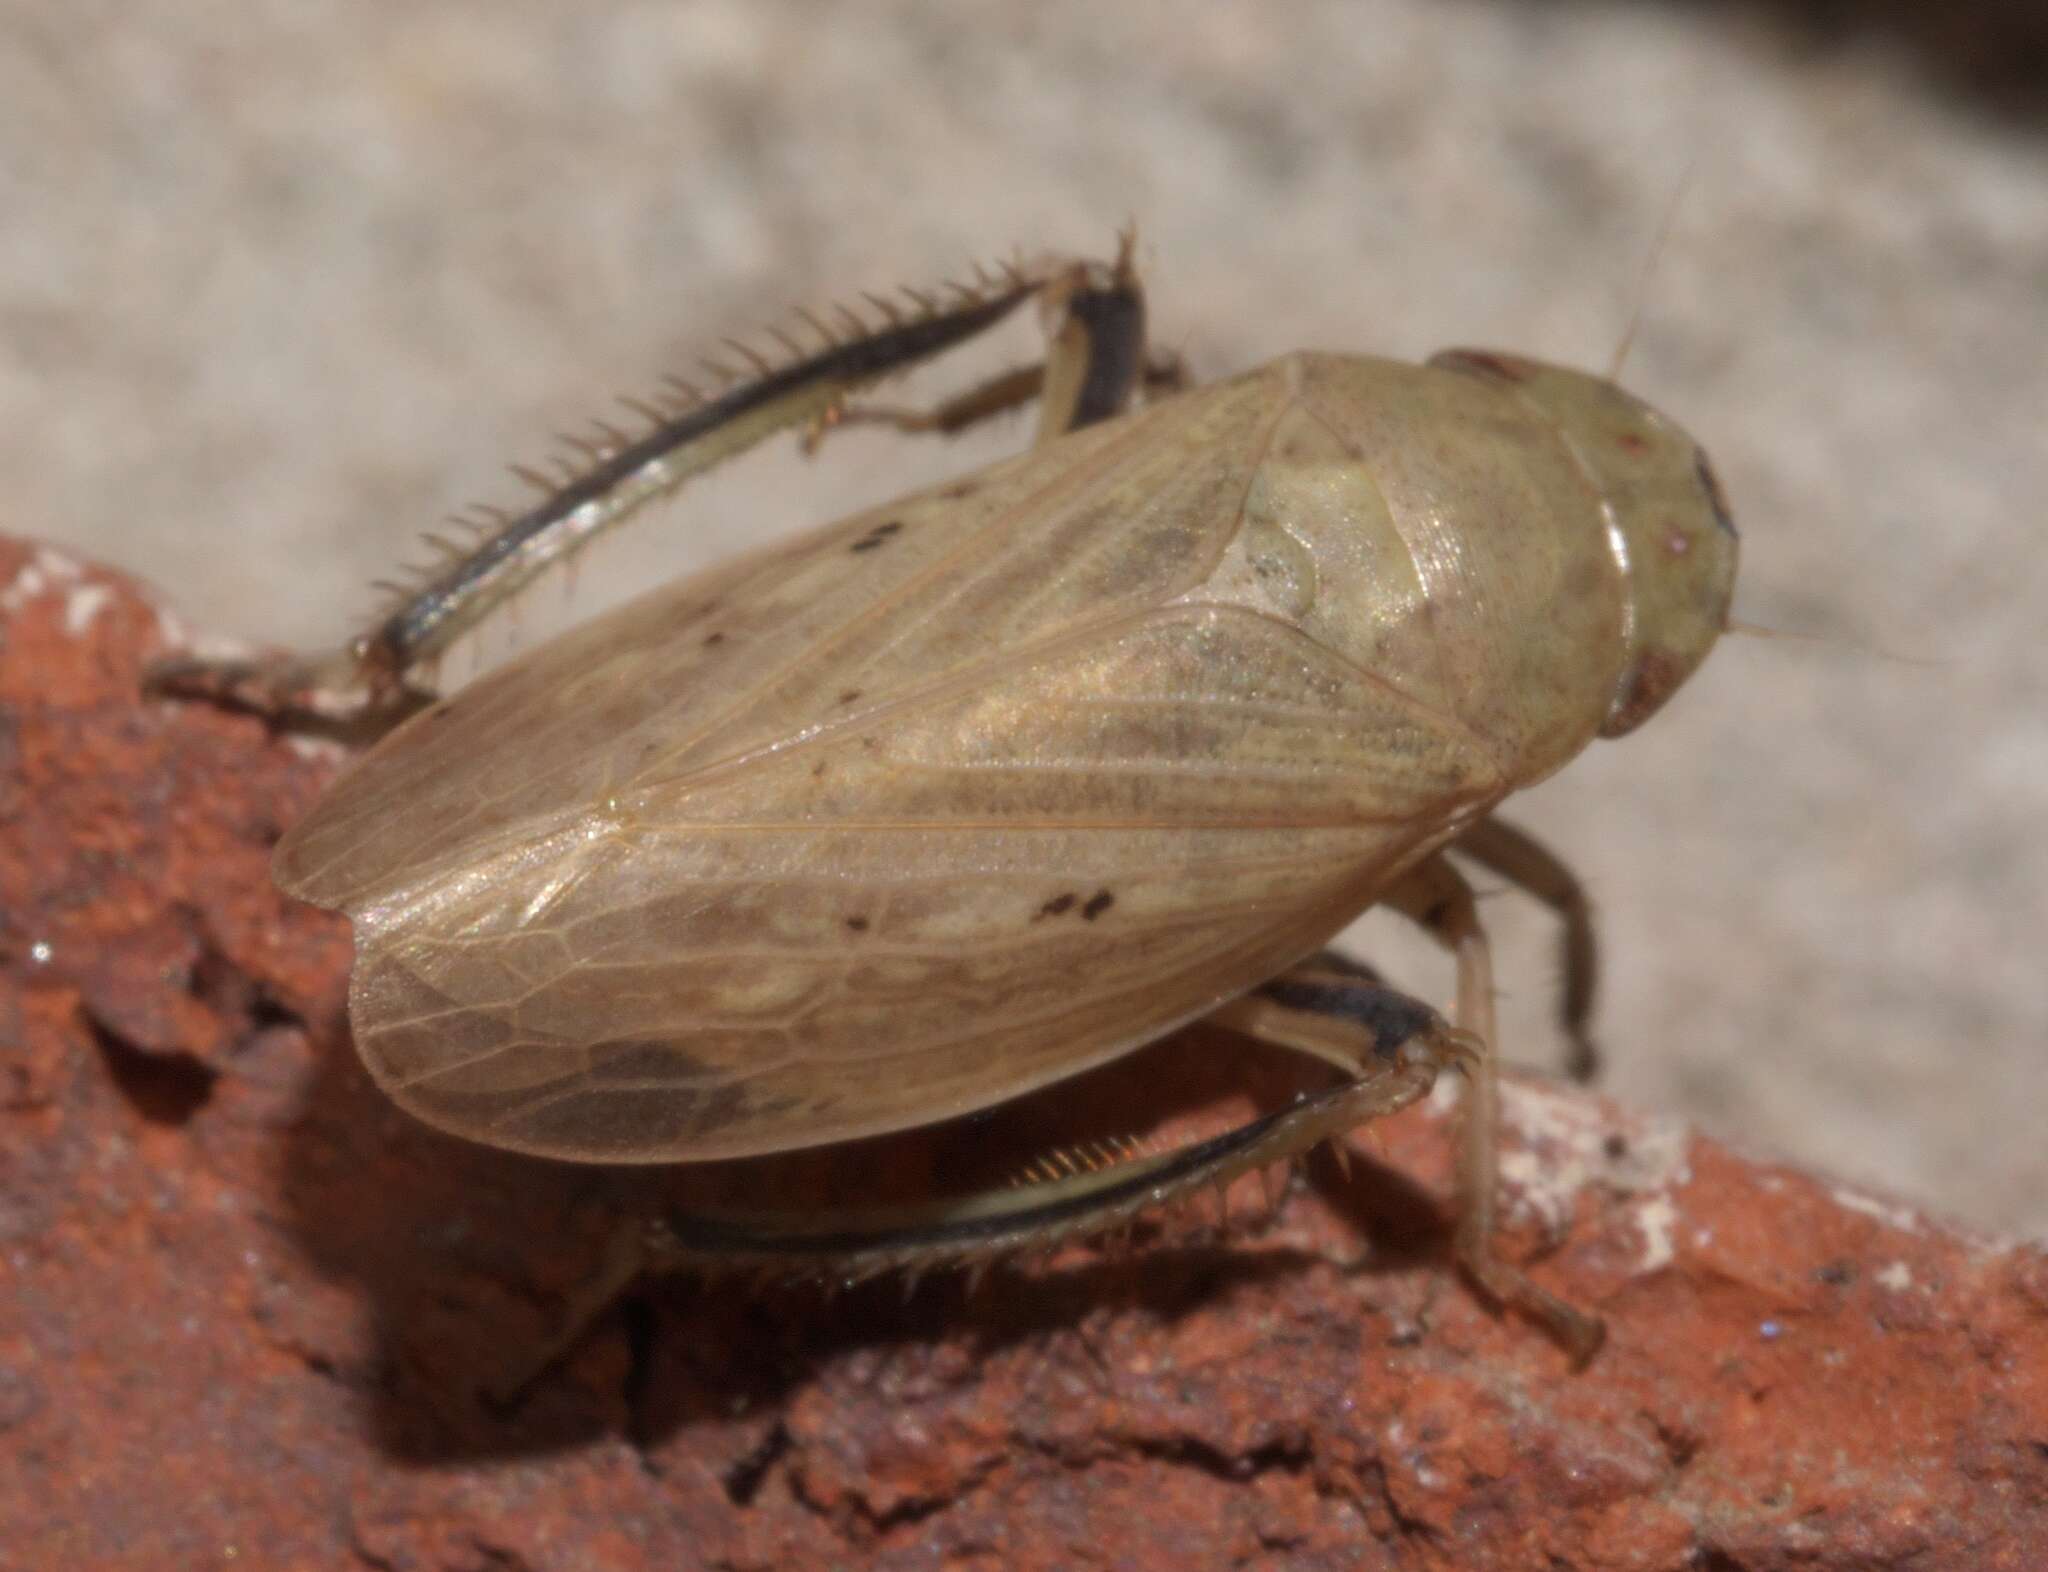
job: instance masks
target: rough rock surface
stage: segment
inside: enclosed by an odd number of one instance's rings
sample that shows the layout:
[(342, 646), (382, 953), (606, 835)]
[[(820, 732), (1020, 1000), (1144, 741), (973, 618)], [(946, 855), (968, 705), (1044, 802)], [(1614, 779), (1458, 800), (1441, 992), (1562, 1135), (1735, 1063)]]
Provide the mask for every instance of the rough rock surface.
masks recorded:
[(1211, 1209), (1165, 1222), (1128, 1258), (1081, 1249), (981, 1284), (872, 1285), (831, 1298), (810, 1287), (662, 1284), (635, 1290), (513, 1408), (478, 1396), (541, 1349), (616, 1225), (661, 1195), (747, 1189), (905, 1191), (1018, 1160), (1053, 1135), (1206, 1129), (1283, 1090), (1284, 1067), (1242, 1065), (1225, 1038), (1190, 1035), (998, 1118), (802, 1165), (623, 1175), (537, 1163), (460, 1144), (412, 1124), (370, 1089), (345, 1043), (346, 925), (279, 897), (264, 877), (268, 846), (336, 767), (334, 750), (276, 739), (256, 719), (140, 699), (137, 673), (167, 636), (159, 611), (121, 578), (29, 544), (0, 543), (0, 1566), (501, 1569), (1131, 1566), (1733, 1568), (2036, 1567), (2048, 1556), (2048, 1256), (1955, 1233), (1911, 1210), (1617, 1111), (1597, 1099), (1524, 1084), (1511, 1099), (1509, 1248), (1552, 1287), (1608, 1316), (1610, 1346), (1583, 1376), (1529, 1326), (1491, 1314), (1445, 1266), (1448, 1124), (1429, 1106), (1361, 1133), (1350, 1179), (1321, 1162), (1270, 1198), (1241, 1184), (1227, 1243)]

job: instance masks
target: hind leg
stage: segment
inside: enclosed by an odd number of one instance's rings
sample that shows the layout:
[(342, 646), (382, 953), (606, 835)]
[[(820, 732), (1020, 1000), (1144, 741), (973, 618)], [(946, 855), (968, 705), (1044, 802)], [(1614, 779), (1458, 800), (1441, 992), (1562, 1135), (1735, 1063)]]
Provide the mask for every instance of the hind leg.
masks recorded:
[(1148, 378), (1143, 297), (1128, 237), (1111, 265), (1059, 259), (1002, 268), (942, 294), (905, 290), (906, 304), (872, 295), (866, 318), (847, 311), (834, 324), (805, 313), (806, 333), (821, 346), (808, 351), (785, 333), (777, 360), (735, 343), (731, 351), (746, 369), (707, 363), (708, 391), (676, 379), (652, 399), (627, 401), (628, 428), (599, 420), (589, 434), (567, 436), (552, 469), (513, 468), (539, 498), (523, 511), (483, 506), (451, 523), (469, 542), (430, 532), (424, 539), (437, 560), (397, 586), (390, 610), (344, 648), (322, 656), (223, 662), (188, 658), (165, 660), (149, 676), (152, 689), (274, 715), (384, 731), (437, 697), (430, 672), (450, 646), (541, 575), (568, 562), (593, 539), (711, 468), (786, 430), (822, 430), (845, 413), (854, 394), (976, 338), (1034, 299), (1042, 305), (1049, 345), (1043, 365), (971, 393), (953, 416), (968, 421), (1034, 400), (1041, 404), (1041, 440), (1120, 413)]
[(1477, 1057), (1477, 1044), (1424, 1003), (1398, 993), (1339, 957), (1317, 956), (1211, 1014), (1208, 1021), (1259, 1043), (1320, 1058), (1343, 1073), (1337, 1083), (1234, 1129), (1187, 1145), (1109, 1160), (1083, 1149), (1045, 1153), (1026, 1180), (900, 1206), (678, 1212), (621, 1226), (600, 1268), (566, 1306), (561, 1329), (498, 1393), (513, 1398), (580, 1341), (628, 1287), (644, 1274), (667, 1273), (852, 1283), (894, 1272), (909, 1286), (928, 1273), (959, 1269), (973, 1278), (997, 1260), (1050, 1251), (1069, 1240), (1114, 1234), (1153, 1212), (1300, 1154), (1424, 1096), (1442, 1069)]

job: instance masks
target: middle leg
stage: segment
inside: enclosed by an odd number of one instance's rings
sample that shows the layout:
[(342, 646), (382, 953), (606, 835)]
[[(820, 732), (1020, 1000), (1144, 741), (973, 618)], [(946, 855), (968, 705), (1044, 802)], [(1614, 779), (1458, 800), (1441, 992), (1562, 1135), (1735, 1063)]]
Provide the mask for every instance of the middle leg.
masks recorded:
[(1583, 885), (1563, 859), (1525, 831), (1490, 816), (1468, 830), (1450, 849), (1495, 873), (1553, 910), (1562, 924), (1562, 986), (1558, 1020), (1570, 1046), (1566, 1072), (1576, 1082), (1587, 1083), (1597, 1075), (1602, 1057), (1589, 1029), (1598, 978), (1598, 945), (1590, 900)]
[(803, 438), (804, 452), (813, 454), (831, 431), (850, 425), (879, 425), (902, 433), (953, 436), (1037, 402), (1040, 408), (1037, 444), (1123, 413), (1136, 395), (1152, 400), (1185, 388), (1190, 377), (1178, 353), (1154, 351), (1148, 347), (1144, 291), (1134, 263), (1135, 232), (1125, 231), (1115, 260), (1107, 265), (1083, 261), (1039, 264), (1046, 281), (1038, 294), (1047, 347), (1041, 362), (1001, 372), (930, 408), (840, 401), (818, 414)]

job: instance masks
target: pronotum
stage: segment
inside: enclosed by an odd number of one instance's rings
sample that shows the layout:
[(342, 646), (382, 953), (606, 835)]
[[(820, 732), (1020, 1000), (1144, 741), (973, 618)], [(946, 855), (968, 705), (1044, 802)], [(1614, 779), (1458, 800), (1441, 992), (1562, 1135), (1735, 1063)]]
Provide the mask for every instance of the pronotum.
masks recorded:
[[(1254, 1042), (1319, 1055), (1340, 1072), (1328, 1090), (1199, 1145), (888, 1212), (666, 1218), (646, 1239), (653, 1256), (864, 1274), (978, 1261), (1121, 1225), (1143, 1209), (1292, 1154), (1420, 1097), (1447, 1066), (1468, 1079), (1457, 1259), (1489, 1295), (1537, 1315), (1582, 1359), (1601, 1328), (1492, 1253), (1497, 1077), (1489, 950), (1460, 861), (1472, 861), (1549, 902), (1567, 921), (1565, 1023), (1582, 1046), (1594, 964), (1590, 920), (1569, 870), (1493, 810), (1601, 737), (1626, 734), (1668, 699), (1726, 626), (1736, 535), (1705, 455), (1685, 432), (1607, 380), (1501, 354), (1451, 350), (1423, 365), (1305, 352), (1201, 388), (1146, 346), (1144, 300), (1127, 240), (1114, 263), (1023, 263), (829, 317), (804, 312), (773, 360), (738, 345), (708, 392), (678, 381), (582, 439), (525, 512), (479, 509), (441, 563), (349, 648), (320, 662), (182, 665), (164, 680), (277, 707), (338, 697), (391, 727), (277, 848), (278, 883), (353, 920), (352, 1032), (375, 1080), (419, 1118), (480, 1142), (570, 1160), (663, 1164), (787, 1151), (940, 1121), (1044, 1086), (1206, 1018)], [(1039, 438), (1022, 456), (657, 589), (438, 699), (424, 677), (436, 657), (498, 604), (643, 504), (775, 432), (866, 421), (942, 433), (1035, 401)], [(855, 395), (984, 331), (1034, 300), (1047, 327), (1045, 357), (926, 412), (859, 403)], [(1333, 934), (1375, 902), (1406, 913), (1454, 953), (1458, 985), (1451, 1019), (1320, 953)]]

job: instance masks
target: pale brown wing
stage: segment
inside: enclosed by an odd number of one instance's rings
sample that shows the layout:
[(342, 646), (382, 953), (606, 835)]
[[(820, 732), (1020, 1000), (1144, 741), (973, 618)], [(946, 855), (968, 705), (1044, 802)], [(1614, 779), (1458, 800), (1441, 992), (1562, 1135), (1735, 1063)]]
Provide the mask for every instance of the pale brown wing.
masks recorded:
[[(765, 1152), (913, 1125), (997, 1101), (1118, 1054), (1258, 983), (1341, 928), (1388, 876), (1501, 791), (1499, 772), (1466, 730), (1274, 617), (1197, 594), (1232, 541), (1274, 390), (1250, 381), (1161, 410), (1194, 427), (1232, 396), (1247, 399), (1198, 444), (1161, 444), (1113, 427), (1053, 465), (1033, 458), (992, 473), (988, 512), (967, 522), (927, 501), (873, 516), (643, 602), (488, 679), (369, 760), (280, 852), (281, 875), (304, 895), (351, 911), (358, 936), (351, 1016), (365, 1062), (399, 1101), (433, 1123), (494, 1144), (574, 1158), (656, 1162)], [(722, 661), (727, 643), (753, 644), (751, 659)]]
[(747, 756), (955, 674), (964, 678), (1030, 644), (1167, 600), (1203, 581), (1232, 537), (1242, 499), (1288, 391), (1272, 376), (1253, 376), (1218, 385), (1116, 422), (1095, 426), (974, 476), (661, 588), (533, 650), (409, 722), (367, 755), (289, 835), (276, 863), (280, 883), (316, 903), (350, 910), (471, 862), (483, 849), (532, 840), (542, 827), (580, 813), (629, 779)]

